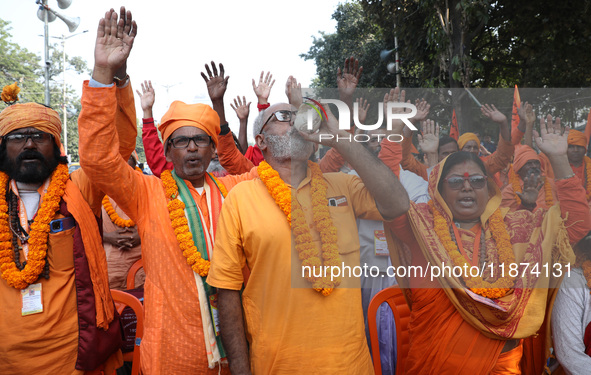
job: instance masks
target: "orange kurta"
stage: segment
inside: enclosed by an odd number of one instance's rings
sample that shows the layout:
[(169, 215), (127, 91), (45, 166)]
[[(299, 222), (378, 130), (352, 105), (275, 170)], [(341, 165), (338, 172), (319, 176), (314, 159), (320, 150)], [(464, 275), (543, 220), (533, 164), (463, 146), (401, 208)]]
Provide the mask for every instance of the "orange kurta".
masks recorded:
[[(117, 135), (113, 124), (116, 110), (115, 94), (113, 88), (92, 88), (85, 84), (79, 121), (81, 165), (91, 180), (116, 202), (137, 225), (142, 244), (142, 254), (146, 278), (144, 287), (145, 293), (145, 329), (142, 344), (142, 369), (147, 374), (218, 374), (218, 368), (208, 369), (197, 289), (194, 274), (183, 255), (171, 225), (164, 188), (160, 179), (133, 170), (119, 154)], [(242, 180), (252, 178), (257, 173), (248, 173), (237, 177), (229, 176), (218, 179), (229, 189)], [(223, 367), (222, 372), (227, 373), (228, 369)], [(197, 193), (192, 191), (194, 199)]]
[[(74, 228), (49, 235), (48, 257), (50, 276), (47, 280), (41, 277), (35, 283), (42, 284), (42, 294), (43, 312), (26, 316), (21, 315), (22, 300), (21, 291), (9, 286), (4, 279), (0, 279), (0, 331), (2, 335), (0, 342), (0, 374), (36, 373), (59, 374), (83, 374), (84, 372), (75, 369), (78, 344), (78, 317), (74, 269), (73, 238)], [(99, 192), (93, 188), (80, 169), (72, 174), (72, 181), (67, 183), (80, 190), (85, 201), (98, 201)], [(53, 218), (63, 218), (58, 212)], [(25, 258), (21, 249), (21, 259)], [(78, 205), (86, 202), (77, 202)]]
[[(208, 278), (208, 283), (219, 288), (239, 290), (243, 282), (242, 268), (246, 263), (251, 273), (242, 295), (246, 333), (250, 346), (250, 362), (252, 374), (373, 374), (373, 369), (366, 341), (359, 283), (358, 279), (344, 281), (327, 298), (312, 289), (310, 284), (300, 277), (302, 270), (289, 225), (283, 212), (275, 202), (260, 179), (242, 183), (230, 192), (222, 208), (212, 264)], [(374, 220), (381, 220), (374, 201), (358, 177), (337, 173), (324, 174), (328, 185), (326, 198), (339, 198), (339, 206), (329, 208), (337, 232), (339, 253), (342, 261), (349, 267), (359, 266), (359, 240), (357, 234), (356, 217)], [(313, 223), (310, 190), (310, 171), (294, 192), (304, 211), (308, 223)], [(319, 234), (314, 230), (310, 232), (318, 249), (320, 245)]]

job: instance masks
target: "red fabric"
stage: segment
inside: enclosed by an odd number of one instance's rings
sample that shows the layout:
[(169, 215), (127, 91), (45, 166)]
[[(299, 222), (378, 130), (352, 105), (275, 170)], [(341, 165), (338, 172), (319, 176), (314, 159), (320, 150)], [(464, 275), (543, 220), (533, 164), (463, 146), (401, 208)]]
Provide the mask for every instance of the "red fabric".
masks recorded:
[(143, 126), (142, 129), (142, 139), (147, 162), (150, 169), (155, 176), (159, 177), (164, 170), (171, 170), (174, 168), (172, 163), (166, 161), (164, 153), (164, 149), (162, 143), (159, 138), (157, 130), (154, 124), (154, 119), (142, 119)]
[(261, 151), (256, 144), (253, 146), (249, 146), (244, 156), (254, 164), (254, 166), (258, 166), (264, 159), (264, 157)]
[(257, 109), (258, 107), (259, 112), (269, 107), (271, 105), (268, 103), (266, 104), (257, 104)]
[(450, 137), (454, 138), (457, 142), (459, 135), (459, 128), (455, 111), (455, 108), (453, 111), (452, 118), (452, 122), (450, 130)]
[(515, 85), (513, 103), (512, 111), (511, 128), (512, 134), (518, 126), (520, 121), (518, 113), (518, 109), (520, 108), (521, 100), (520, 102), (520, 97), (517, 85)]
[(585, 352), (587, 355), (591, 356), (591, 323), (586, 327), (584, 336)]

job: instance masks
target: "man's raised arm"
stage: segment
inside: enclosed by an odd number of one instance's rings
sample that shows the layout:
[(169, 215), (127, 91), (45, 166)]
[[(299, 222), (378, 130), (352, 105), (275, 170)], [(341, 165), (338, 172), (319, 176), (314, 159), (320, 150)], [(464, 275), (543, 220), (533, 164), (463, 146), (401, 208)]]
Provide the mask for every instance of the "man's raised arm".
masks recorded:
[(137, 27), (135, 21), (126, 22), (131, 19), (131, 12), (127, 11), (122, 6), (121, 13), (126, 15), (126, 20), (118, 20), (117, 13), (111, 8), (99, 22), (95, 47), (95, 63), (93, 73), (93, 87), (86, 81), (83, 88), (82, 107), (79, 119), (80, 161), (82, 168), (92, 183), (112, 198), (134, 219), (135, 213), (134, 207), (129, 198), (137, 195), (134, 180), (134, 172), (120, 154), (118, 137), (115, 125), (117, 114), (117, 101), (116, 88), (113, 82), (116, 73), (126, 61), (131, 50), (136, 33)]

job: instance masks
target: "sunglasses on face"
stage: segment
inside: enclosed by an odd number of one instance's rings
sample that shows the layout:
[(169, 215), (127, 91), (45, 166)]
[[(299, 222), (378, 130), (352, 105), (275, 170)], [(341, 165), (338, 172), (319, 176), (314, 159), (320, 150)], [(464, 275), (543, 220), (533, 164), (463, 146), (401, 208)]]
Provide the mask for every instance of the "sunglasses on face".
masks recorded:
[(192, 137), (180, 136), (170, 139), (169, 141), (173, 148), (187, 148), (192, 140), (198, 148), (203, 148), (209, 146), (211, 143), (211, 137), (207, 135), (201, 135), (196, 135)]
[(259, 134), (261, 134), (263, 130), (269, 121), (274, 117), (275, 117), (278, 122), (287, 122), (291, 121), (292, 117), (296, 117), (297, 111), (283, 110), (278, 110), (273, 113), (262, 126), (260, 131)]
[(51, 134), (42, 132), (43, 133), (35, 133), (23, 134), (19, 133), (15, 134), (10, 134), (3, 137), (6, 142), (15, 145), (23, 145), (27, 143), (29, 138), (37, 145), (41, 145), (46, 144), (52, 141), (53, 137)]
[(474, 189), (481, 189), (485, 187), (487, 183), (487, 177), (482, 175), (460, 176), (451, 176), (444, 179), (443, 181), (447, 183), (449, 188), (453, 190), (458, 190), (462, 189), (466, 180), (469, 182), (470, 186)]

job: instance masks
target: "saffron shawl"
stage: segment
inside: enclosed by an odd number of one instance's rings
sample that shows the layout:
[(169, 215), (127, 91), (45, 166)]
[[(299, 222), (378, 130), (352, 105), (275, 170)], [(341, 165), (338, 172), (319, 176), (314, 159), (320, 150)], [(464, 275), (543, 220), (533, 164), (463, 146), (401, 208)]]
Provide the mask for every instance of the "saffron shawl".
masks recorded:
[[(505, 340), (524, 338), (536, 334), (543, 322), (547, 306), (561, 279), (560, 275), (552, 276), (553, 264), (561, 264), (564, 273), (566, 264), (575, 260), (561, 213), (558, 203), (549, 209), (540, 209), (533, 213), (525, 210), (508, 212), (508, 208), (501, 208), (501, 213), (510, 236), (516, 263), (524, 263), (519, 269), (519, 276), (515, 278), (514, 289), (503, 297), (494, 301), (499, 308), (492, 307), (477, 301), (469, 296), (463, 280), (448, 274), (435, 278), (449, 299), (465, 321), (489, 338)], [(428, 204), (416, 204), (412, 203), (406, 216), (416, 242), (414, 244), (404, 243), (397, 237), (395, 230), (388, 230), (387, 234), (392, 264), (397, 267), (407, 267), (422, 263), (412, 259), (411, 248), (420, 247), (420, 254), (414, 253), (415, 257), (422, 255), (431, 267), (440, 267), (454, 264), (434, 230), (433, 214)], [(480, 219), (485, 241), (487, 265), (491, 262), (498, 263), (498, 256), (495, 243), (492, 237), (488, 220), (501, 203), (501, 195), (497, 186), (489, 181), (489, 200), (485, 210)], [(437, 188), (446, 159), (433, 168), (429, 182), (429, 192), (435, 206), (451, 223), (451, 213)], [(404, 290), (410, 306), (410, 279), (398, 277), (398, 282)], [(541, 272), (539, 277), (530, 271), (535, 264)], [(471, 249), (472, 243), (464, 242), (464, 249)], [(547, 262), (550, 272), (547, 278), (544, 266)], [(525, 264), (529, 265), (527, 271), (523, 271)]]

